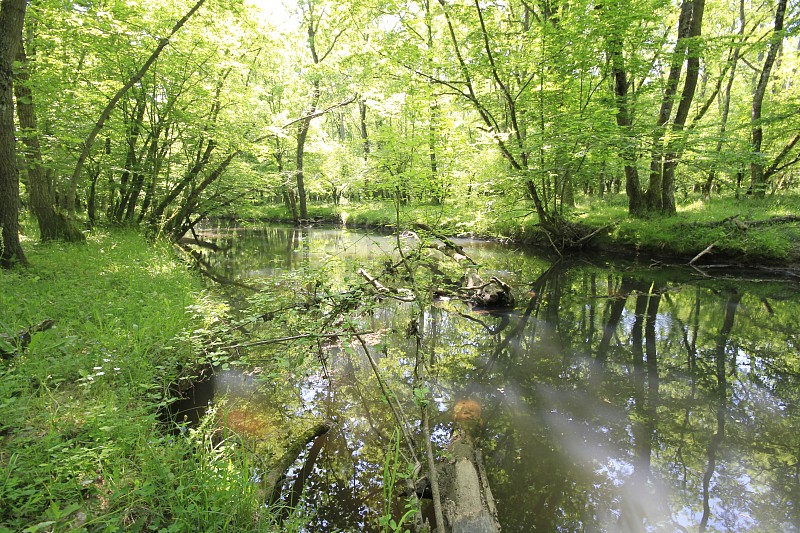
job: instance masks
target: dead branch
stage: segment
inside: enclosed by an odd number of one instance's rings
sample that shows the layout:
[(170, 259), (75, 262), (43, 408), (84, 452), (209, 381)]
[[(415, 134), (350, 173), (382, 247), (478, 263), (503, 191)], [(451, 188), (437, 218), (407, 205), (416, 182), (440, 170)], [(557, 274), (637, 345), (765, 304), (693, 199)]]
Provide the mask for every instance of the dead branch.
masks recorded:
[(356, 272), (365, 279), (368, 283), (374, 287), (379, 294), (405, 302), (412, 302), (416, 299), (412, 291), (408, 289), (402, 288), (399, 289), (389, 288), (380, 283), (377, 279), (372, 276), (362, 268), (358, 268), (360, 269)]
[(704, 255), (705, 255), (711, 251), (717, 243), (719, 241), (714, 241), (702, 251), (696, 255), (693, 259), (689, 261), (688, 265), (693, 265), (698, 259)]
[(436, 521), (440, 528), (444, 529), (445, 522), (438, 474), (432, 449), (431, 439), (430, 435), (428, 406), (426, 404), (422, 409), (422, 423), (423, 437), (425, 441), (425, 445), (428, 467), (428, 480), (430, 483)]
[(0, 339), (4, 344), (8, 344), (11, 348), (10, 350), (4, 349), (2, 344), (0, 344), (0, 357), (4, 357), (9, 356), (21, 350), (25, 349), (32, 339), (32, 334), (44, 331), (50, 329), (56, 322), (51, 319), (46, 319), (39, 323), (39, 324), (20, 330), (13, 336), (5, 334), (0, 334)]
[(357, 95), (354, 95), (345, 100), (332, 105), (324, 109), (316, 111), (295, 119), (283, 125), (280, 129), (286, 129), (299, 122), (319, 117), (337, 108), (346, 106), (356, 101)]

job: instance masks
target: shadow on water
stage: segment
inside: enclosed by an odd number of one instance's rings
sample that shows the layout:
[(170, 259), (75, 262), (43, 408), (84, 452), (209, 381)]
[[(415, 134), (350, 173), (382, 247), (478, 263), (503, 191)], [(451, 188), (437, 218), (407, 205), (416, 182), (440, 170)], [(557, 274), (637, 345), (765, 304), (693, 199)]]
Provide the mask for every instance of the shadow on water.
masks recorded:
[[(598, 258), (556, 263), (525, 250), (472, 241), (459, 242), (491, 273), (513, 285), (518, 305), (511, 313), (478, 314), (456, 301), (439, 301), (427, 309), (422, 320), (423, 348), (435, 365), (433, 442), (445, 456), (453, 403), (467, 397), (480, 403), (481, 444), (503, 531), (797, 531), (800, 527), (800, 338), (800, 288), (795, 282), (730, 276), (711, 280), (684, 268), (652, 267)], [(381, 480), (395, 424), (359, 345), (346, 338), (327, 350), (327, 374), (303, 375), (281, 386), (238, 371), (216, 374), (205, 391), (196, 390), (195, 405), (221, 398), (243, 412), (239, 430), (246, 431), (307, 417), (332, 419), (335, 429), (312, 443), (290, 472), (288, 503), (306, 513), (310, 530), (345, 531), (377, 529), (383, 499)], [(277, 228), (244, 231), (223, 229), (205, 232), (226, 250), (207, 259), (235, 279), (279, 278), (298, 268), (324, 264), (333, 257), (367, 261), (391, 253), (392, 239), (341, 230)], [(407, 329), (413, 315), (406, 304), (390, 304), (365, 318), (365, 328), (381, 332), (371, 348), (383, 373), (409, 414), (416, 413), (412, 390), (413, 358)], [(343, 262), (330, 270), (332, 276), (352, 275)], [(263, 421), (248, 428), (251, 418)]]

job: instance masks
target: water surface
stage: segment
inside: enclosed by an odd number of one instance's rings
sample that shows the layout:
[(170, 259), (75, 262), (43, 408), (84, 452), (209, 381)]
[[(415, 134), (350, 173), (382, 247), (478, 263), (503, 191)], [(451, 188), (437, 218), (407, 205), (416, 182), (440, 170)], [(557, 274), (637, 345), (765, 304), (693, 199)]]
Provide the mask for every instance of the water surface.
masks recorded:
[[(614, 260), (590, 256), (558, 261), (518, 247), (463, 240), (466, 251), (481, 263), (484, 276), (498, 275), (513, 286), (518, 305), (505, 313), (478, 312), (455, 300), (435, 302), (417, 321), (413, 305), (390, 302), (360, 319), (362, 329), (377, 332), (369, 343), (383, 375), (401, 401), (419, 439), (419, 410), (413, 403), (413, 363), (418, 349), (433, 363), (434, 377), (429, 383), (436, 410), (433, 440), (443, 450), (449, 437), (451, 405), (460, 398), (473, 398), (482, 405), (482, 448), (503, 531), (797, 531), (800, 527), (800, 463), (799, 372), (800, 286), (790, 279), (762, 279), (750, 272), (700, 272), (688, 267)], [(336, 428), (319, 444), (314, 461), (306, 461), (308, 478), (294, 488), (304, 496), (292, 503), (310, 516), (311, 530), (346, 531), (374, 528), (383, 510), (381, 480), (395, 424), (360, 344), (346, 337), (325, 346), (325, 370), (293, 377), (290, 394), (276, 392), (275, 386), (233, 370), (217, 375), (215, 394), (244, 406), (267, 427), (271, 418), (332, 418)], [(357, 264), (376, 270), (394, 258), (395, 237), (335, 229), (269, 228), (250, 230), (215, 228), (204, 232), (225, 250), (205, 256), (217, 272), (239, 281), (268, 280), (274, 284), (300, 270), (324, 269), (332, 288), (357, 284)], [(422, 345), (417, 347), (412, 331), (421, 331)], [(300, 475), (302, 461), (291, 475)]]

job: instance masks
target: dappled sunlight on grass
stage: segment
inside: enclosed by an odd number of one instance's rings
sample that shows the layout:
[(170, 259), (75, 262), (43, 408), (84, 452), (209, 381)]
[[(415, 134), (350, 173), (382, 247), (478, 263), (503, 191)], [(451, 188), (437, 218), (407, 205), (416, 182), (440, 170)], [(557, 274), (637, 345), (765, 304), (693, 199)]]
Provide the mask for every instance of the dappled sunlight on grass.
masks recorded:
[[(196, 499), (228, 498), (227, 489), (242, 495), (249, 478), (247, 468), (239, 478), (226, 477), (221, 485), (205, 485), (197, 479), (193, 462), (187, 459), (198, 453), (189, 442), (164, 438), (156, 415), (165, 404), (167, 391), (181, 369), (194, 367), (204, 354), (193, 340), (199, 325), (215, 323), (228, 306), (205, 295), (202, 282), (174, 257), (168, 243), (152, 243), (131, 231), (90, 233), (85, 244), (33, 243), (26, 248), (31, 267), (0, 272), (0, 333), (10, 334), (51, 318), (55, 324), (50, 329), (33, 335), (27, 349), (0, 364), (0, 397), (4, 399), (4, 416), (0, 428), (4, 435), (0, 466), (7, 474), (6, 484), (0, 485), (0, 514), (7, 515), (12, 506), (21, 526), (54, 509), (71, 509), (64, 517), (91, 516), (99, 529), (119, 529), (135, 507), (144, 505), (134, 514), (160, 513), (158, 500), (149, 497), (157, 492), (173, 515), (189, 509)], [(184, 495), (172, 491), (180, 480), (199, 489)], [(222, 454), (196, 460), (215, 462)]]

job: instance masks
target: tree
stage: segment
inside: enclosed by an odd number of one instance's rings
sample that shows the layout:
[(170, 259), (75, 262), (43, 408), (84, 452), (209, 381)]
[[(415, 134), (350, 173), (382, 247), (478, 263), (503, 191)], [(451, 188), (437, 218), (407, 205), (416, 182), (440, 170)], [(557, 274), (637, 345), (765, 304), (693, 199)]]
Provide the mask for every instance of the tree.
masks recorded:
[(700, 38), (705, 7), (705, 0), (693, 0), (691, 7), (691, 21), (689, 25), (685, 47), (687, 70), (681, 95), (675, 117), (672, 123), (672, 134), (667, 141), (663, 163), (660, 195), (661, 199), (660, 204), (662, 213), (669, 215), (676, 214), (676, 208), (674, 195), (675, 187), (675, 168), (679, 155), (683, 148), (680, 143), (682, 137), (681, 133), (685, 126), (692, 104), (697, 86), (700, 69)]
[(16, 162), (16, 150), (13, 96), (13, 65), (22, 37), (23, 24), (26, 8), (26, 0), (2, 0), (0, 7), (0, 225), (2, 229), (0, 244), (0, 266), (6, 268), (16, 263), (26, 264), (27, 260), (22, 249), (19, 238), (19, 174)]
[[(295, 169), (296, 180), (299, 204), (299, 219), (308, 219), (307, 199), (304, 170), (304, 159), (306, 142), (309, 132), (312, 120), (319, 115), (317, 112), (322, 94), (320, 65), (333, 51), (338, 41), (346, 31), (346, 25), (334, 30), (333, 24), (340, 21), (329, 21), (331, 7), (318, 0), (301, 0), (299, 5), (304, 28), (307, 33), (307, 39), (306, 44), (312, 60), (310, 84), (311, 88), (310, 101), (302, 119), (297, 123)], [(325, 35), (327, 42), (321, 42), (320, 32), (324, 20), (329, 35)]]
[(115, 93), (108, 101), (102, 110), (95, 124), (82, 144), (81, 149), (70, 180), (70, 186), (67, 198), (67, 210), (69, 215), (73, 215), (77, 190), (77, 185), (84, 166), (97, 136), (122, 97), (135, 85), (141, 80), (173, 37), (205, 2), (205, 0), (197, 0), (190, 10), (179, 20), (175, 24), (168, 35), (160, 39), (157, 46), (147, 59), (131, 77)]
[[(725, 141), (731, 105), (731, 94), (736, 75), (737, 66), (739, 62), (740, 54), (740, 49), (744, 42), (745, 26), (746, 21), (745, 17), (744, 0), (739, 0), (738, 11), (739, 12), (738, 23), (737, 42), (733, 44), (727, 66), (730, 72), (722, 96), (722, 106), (719, 130), (719, 135), (714, 152), (715, 159), (719, 160), (719, 156), (722, 151), (723, 145)], [(706, 181), (703, 187), (703, 191), (706, 197), (710, 196), (717, 174), (717, 169), (714, 165), (709, 171)]]
[(37, 221), (42, 241), (59, 240), (70, 242), (82, 241), (86, 237), (56, 206), (55, 192), (51, 172), (45, 169), (39, 137), (37, 120), (33, 100), (33, 93), (30, 87), (29, 64), (24, 45), (21, 41), (17, 55), (18, 69), (15, 77), (14, 88), (16, 107), (20, 130), (20, 135), (24, 148), (30, 206)]
[[(751, 118), (751, 144), (753, 155), (753, 159), (750, 166), (751, 181), (750, 188), (755, 196), (760, 197), (765, 196), (766, 184), (764, 166), (764, 159), (761, 153), (763, 137), (762, 108), (767, 86), (778, 51), (781, 47), (783, 38), (784, 21), (787, 4), (787, 0), (778, 0), (775, 13), (774, 28), (769, 40), (769, 48), (760, 73), (758, 82), (753, 95)], [(797, 143), (798, 137), (795, 137), (794, 141), (790, 143), (789, 150)]]
[(636, 138), (633, 128), (634, 113), (631, 95), (631, 83), (628, 78), (628, 72), (625, 58), (624, 41), (629, 19), (621, 16), (628, 4), (622, 3), (603, 7), (602, 20), (609, 25), (606, 44), (608, 60), (612, 76), (613, 93), (616, 110), (616, 123), (621, 132), (618, 151), (624, 166), (626, 192), (628, 197), (628, 210), (630, 215), (637, 216), (643, 214), (645, 210), (644, 198), (641, 189), (637, 160)]

